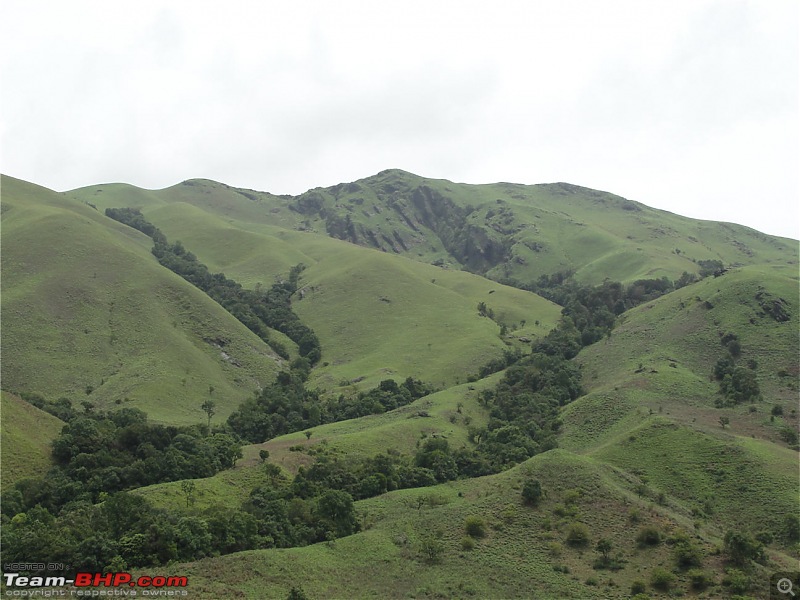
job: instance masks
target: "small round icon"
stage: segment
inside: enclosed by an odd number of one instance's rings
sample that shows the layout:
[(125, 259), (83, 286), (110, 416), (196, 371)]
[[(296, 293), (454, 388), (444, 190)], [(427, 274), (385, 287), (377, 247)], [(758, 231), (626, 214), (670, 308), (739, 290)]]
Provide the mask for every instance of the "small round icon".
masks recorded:
[(791, 580), (787, 578), (781, 578), (777, 583), (777, 590), (782, 594), (791, 594), (792, 598), (796, 595), (793, 591), (793, 584)]

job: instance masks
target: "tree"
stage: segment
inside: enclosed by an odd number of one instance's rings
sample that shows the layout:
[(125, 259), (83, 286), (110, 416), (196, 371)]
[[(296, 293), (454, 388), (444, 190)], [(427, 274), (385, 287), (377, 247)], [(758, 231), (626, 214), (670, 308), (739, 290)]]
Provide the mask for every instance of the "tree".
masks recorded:
[(764, 550), (762, 544), (748, 535), (743, 533), (733, 531), (729, 531), (725, 534), (724, 541), (724, 552), (733, 563), (740, 566), (745, 566), (751, 560), (759, 562), (763, 561), (764, 557)]
[[(207, 399), (202, 403), (201, 408), (208, 416), (208, 429), (210, 430), (211, 419), (215, 413), (215, 403), (212, 399)], [(210, 386), (210, 390), (213, 391), (213, 386)]]
[(444, 551), (444, 546), (440, 540), (441, 536), (434, 532), (429, 532), (420, 537), (419, 550), (426, 562), (431, 564), (439, 562)]
[(351, 534), (356, 531), (358, 526), (352, 496), (345, 491), (329, 489), (318, 498), (317, 505), (317, 513), (321, 520), (327, 523), (329, 530), (333, 532), (337, 537), (343, 537)]
[(610, 552), (612, 548), (611, 544), (606, 538), (601, 538), (596, 545), (596, 551), (601, 553), (604, 561), (608, 561)]
[(484, 537), (486, 533), (485, 530), (485, 521), (481, 517), (474, 515), (466, 517), (465, 522), (465, 530), (468, 535), (474, 538), (479, 537)]
[(293, 585), (286, 600), (310, 600), (306, 594), (301, 587), (295, 587)]
[(259, 452), (259, 458), (260, 458), (262, 462), (264, 462), (268, 459), (270, 455), (269, 451), (265, 449), (261, 449)]
[(189, 480), (184, 480), (181, 484), (181, 488), (186, 497), (187, 507), (195, 503), (195, 497), (196, 485), (193, 481)]
[(721, 416), (720, 418), (719, 416), (719, 422), (721, 426), (724, 429), (728, 424), (729, 426), (730, 421), (729, 417), (725, 416)]
[(526, 480), (523, 485), (522, 492), (522, 496), (524, 503), (533, 506), (537, 506), (543, 495), (541, 484), (541, 482), (537, 479)]
[(571, 524), (568, 529), (566, 540), (569, 545), (574, 546), (585, 546), (589, 541), (590, 536), (588, 527), (582, 523), (575, 522)]

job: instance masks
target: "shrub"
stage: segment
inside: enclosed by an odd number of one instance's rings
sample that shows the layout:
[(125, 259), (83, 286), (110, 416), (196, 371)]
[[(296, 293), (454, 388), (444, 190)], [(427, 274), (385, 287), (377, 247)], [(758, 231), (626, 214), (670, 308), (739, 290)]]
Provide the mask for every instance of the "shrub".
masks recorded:
[(700, 566), (702, 563), (703, 553), (701, 549), (687, 539), (683, 538), (676, 542), (673, 549), (673, 556), (678, 566), (684, 568), (694, 566)]
[(532, 480), (527, 480), (523, 485), (522, 492), (522, 496), (524, 503), (535, 507), (539, 502), (543, 494), (541, 484), (539, 480), (534, 479)]
[(467, 534), (473, 538), (480, 537), (484, 537), (486, 533), (485, 528), (485, 521), (479, 516), (472, 515), (465, 519), (465, 529)]
[(429, 533), (421, 537), (419, 544), (419, 550), (425, 562), (432, 564), (439, 562), (444, 549), (443, 545), (436, 535)]
[(647, 526), (640, 529), (636, 537), (637, 543), (641, 546), (655, 546), (660, 544), (662, 538), (658, 529), (652, 526)]
[(567, 532), (566, 541), (570, 546), (584, 546), (588, 544), (590, 537), (589, 530), (587, 526), (581, 523), (572, 523), (569, 527)]
[(701, 569), (692, 569), (687, 572), (691, 587), (695, 590), (701, 591), (714, 584), (714, 580), (712, 575)]
[(729, 559), (735, 564), (742, 566), (747, 564), (750, 560), (761, 561), (764, 557), (764, 551), (761, 543), (746, 534), (732, 531), (728, 531), (725, 535), (724, 540), (724, 550)]
[(722, 581), (723, 585), (729, 588), (731, 592), (738, 594), (742, 594), (748, 591), (750, 587), (750, 580), (746, 573), (737, 569), (729, 569)]
[(646, 590), (646, 584), (640, 580), (634, 580), (631, 585), (631, 595), (643, 594)]
[(461, 541), (461, 546), (463, 550), (472, 550), (477, 546), (473, 538), (469, 536), (464, 536)]
[(549, 552), (552, 557), (557, 558), (561, 556), (563, 551), (563, 545), (558, 542), (551, 542), (548, 546)]
[(659, 567), (657, 567), (651, 572), (650, 582), (651, 586), (662, 591), (668, 591), (674, 583), (675, 578), (674, 574), (667, 570)]
[(563, 499), (564, 503), (568, 506), (576, 504), (582, 495), (580, 490), (576, 489), (571, 489), (566, 492)]

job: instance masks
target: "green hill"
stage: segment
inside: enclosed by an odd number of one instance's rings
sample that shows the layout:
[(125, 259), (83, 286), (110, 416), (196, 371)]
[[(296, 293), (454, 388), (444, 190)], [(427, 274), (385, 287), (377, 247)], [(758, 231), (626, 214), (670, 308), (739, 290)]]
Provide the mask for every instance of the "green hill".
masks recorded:
[(224, 218), (326, 235), (418, 260), (487, 275), (495, 280), (514, 280), (526, 285), (554, 272), (572, 271), (581, 282), (598, 283), (607, 278), (626, 282), (642, 278), (678, 278), (683, 271), (698, 273), (698, 260), (720, 260), (726, 265), (799, 264), (796, 241), (770, 236), (740, 225), (690, 219), (607, 193), (564, 183), (533, 185), (508, 184), (469, 185), (421, 177), (394, 168), (361, 180), (312, 190), (295, 197), (238, 189), (206, 180), (190, 180), (163, 190), (147, 191), (117, 184), (87, 187), (68, 194), (103, 208), (110, 206), (153, 207), (162, 203), (187, 202)]
[(223, 418), (257, 387), (273, 380), (280, 361), (262, 341), (201, 292), (158, 264), (149, 252), (150, 242), (144, 235), (111, 220), (90, 207), (43, 188), (8, 177), (2, 177), (3, 289), (2, 381), (5, 389), (40, 393), (52, 400), (66, 396), (77, 406), (84, 400), (103, 407), (129, 403), (148, 412), (153, 420), (174, 423), (202, 422), (205, 418), (198, 405), (211, 393), (218, 405), (218, 414)]
[(60, 432), (65, 423), (12, 394), (3, 391), (0, 395), (0, 413), (2, 417), (2, 436), (0, 440), (0, 457), (2, 461), (0, 465), (0, 490), (7, 490), (16, 482), (27, 477), (41, 476), (52, 465), (50, 444)]
[[(293, 309), (320, 337), (323, 365), (314, 371), (314, 381), (327, 390), (356, 381), (363, 387), (375, 386), (381, 379), (415, 377), (443, 386), (464, 380), (489, 361), (501, 355), (508, 345), (521, 347), (520, 337), (530, 340), (547, 333), (559, 318), (560, 307), (534, 294), (492, 282), (468, 273), (448, 270), (321, 236), (221, 218), (191, 205), (180, 203), (144, 210), (144, 215), (172, 240), (179, 240), (213, 271), (222, 272), (250, 288), (265, 287), (288, 272), (292, 266), (301, 263), (307, 266), (301, 277), (301, 289), (294, 299)], [(495, 313), (495, 321), (478, 315), (478, 302), (485, 302)], [(503, 340), (500, 335), (502, 323), (510, 330)]]

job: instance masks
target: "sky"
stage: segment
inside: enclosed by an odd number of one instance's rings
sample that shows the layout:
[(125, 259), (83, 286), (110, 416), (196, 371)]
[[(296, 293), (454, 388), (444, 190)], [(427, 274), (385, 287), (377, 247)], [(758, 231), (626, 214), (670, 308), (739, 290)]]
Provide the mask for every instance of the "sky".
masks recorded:
[(465, 183), (512, 182), (530, 184), (562, 181), (607, 191), (685, 216), (740, 223), (771, 234), (800, 238), (800, 102), (798, 98), (800, 5), (796, 0), (511, 0), (257, 1), (171, 1), (0, 0), (0, 172), (61, 191), (98, 183), (125, 182), (155, 190), (197, 177), (279, 194), (298, 194), (311, 188), (356, 180), (389, 168)]

